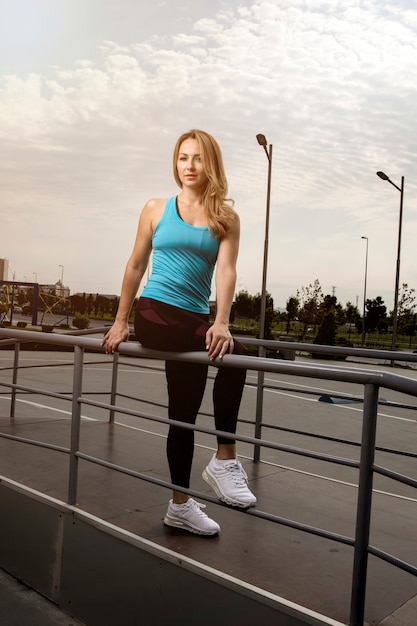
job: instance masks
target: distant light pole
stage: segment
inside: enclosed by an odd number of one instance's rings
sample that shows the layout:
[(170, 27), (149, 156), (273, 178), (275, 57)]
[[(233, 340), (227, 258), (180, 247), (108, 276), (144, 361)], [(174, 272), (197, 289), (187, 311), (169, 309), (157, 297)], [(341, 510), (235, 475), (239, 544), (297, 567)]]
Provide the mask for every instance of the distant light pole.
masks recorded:
[(399, 288), (400, 266), (401, 243), (402, 227), (403, 206), (404, 190), (404, 176), (401, 177), (401, 187), (399, 187), (394, 183), (390, 179), (384, 172), (378, 170), (377, 176), (393, 185), (400, 193), (399, 225), (398, 232), (398, 245), (397, 250), (396, 273), (393, 316), (393, 328), (391, 349), (396, 350), (396, 344), (398, 321), (398, 306)]
[(365, 324), (366, 308), (366, 298), (367, 280), (367, 276), (368, 254), (368, 237), (363, 236), (360, 238), (366, 240), (366, 246), (365, 267), (364, 284), (363, 307), (363, 313), (362, 336), (362, 347), (364, 347), (365, 343), (366, 328)]
[[(272, 155), (273, 147), (271, 143), (267, 150), (268, 142), (263, 134), (257, 134), (256, 137), (259, 145), (263, 147), (268, 160), (268, 177), (266, 207), (265, 234), (264, 246), (263, 265), (260, 316), (260, 322), (259, 337), (262, 341), (265, 337), (266, 299), (266, 290), (267, 268), (268, 257), (269, 231), (270, 199), (271, 191)], [(256, 409), (255, 434), (255, 438), (261, 438), (261, 429), (263, 402), (264, 371), (258, 370), (257, 394)], [(260, 461), (260, 446), (255, 444), (254, 453), (254, 462)], [(258, 357), (266, 357), (266, 350), (264, 346), (259, 346)]]
[(60, 264), (59, 266), (61, 269), (61, 281), (60, 294), (60, 298), (62, 298), (64, 293), (63, 277), (64, 275), (64, 266)]

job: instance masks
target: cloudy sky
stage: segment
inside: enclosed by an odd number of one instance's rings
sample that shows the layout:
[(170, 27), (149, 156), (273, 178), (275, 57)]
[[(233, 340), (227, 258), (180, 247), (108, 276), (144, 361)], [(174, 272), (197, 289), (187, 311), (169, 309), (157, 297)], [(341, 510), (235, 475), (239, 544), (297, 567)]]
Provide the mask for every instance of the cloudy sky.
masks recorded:
[(416, 244), (417, 240), (417, 10), (414, 0), (141, 0), (0, 0), (0, 257), (10, 260), (10, 279), (57, 282), (64, 267), (64, 282), (72, 291), (118, 293), (124, 268), (132, 247), (141, 208), (148, 198), (173, 196), (178, 191), (171, 171), (171, 154), (177, 136), (195, 126), (214, 134), (222, 147), (229, 180), (229, 189), (241, 217), (242, 231), (237, 290), (246, 289), (253, 295), (261, 290), (268, 161), (255, 136), (262, 132), (273, 146), (272, 184), (267, 288), (280, 307), (298, 290), (318, 279), (325, 293), (335, 293), (342, 305), (349, 301), (362, 307), (366, 246), (365, 235), (369, 242), (367, 297), (382, 296), (389, 310), (393, 308), (400, 202), (399, 190), (375, 176), (382, 169), (398, 187), (405, 176), (404, 207), (400, 280), (417, 290)]

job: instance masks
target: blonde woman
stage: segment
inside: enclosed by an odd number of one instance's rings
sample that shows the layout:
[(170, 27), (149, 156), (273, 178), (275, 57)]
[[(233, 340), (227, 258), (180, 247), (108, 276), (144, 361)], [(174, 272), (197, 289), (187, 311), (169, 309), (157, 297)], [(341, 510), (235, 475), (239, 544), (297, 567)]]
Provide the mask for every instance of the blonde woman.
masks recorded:
[[(207, 365), (166, 360), (166, 368), (170, 419), (194, 424), (203, 398), (209, 362), (228, 353), (244, 353), (244, 348), (234, 340), (229, 330), (229, 318), (235, 287), (240, 228), (239, 219), (227, 197), (227, 183), (220, 149), (215, 139), (205, 131), (193, 130), (178, 138), (173, 155), (174, 177), (181, 190), (179, 194), (168, 199), (153, 199), (147, 202), (141, 214), (134, 248), (126, 267), (118, 310), (114, 323), (102, 341), (106, 352), (112, 354), (129, 335), (128, 320), (131, 307), (153, 250), (152, 272), (138, 302), (135, 318), (135, 335), (144, 347), (173, 352), (207, 350)], [(224, 503), (245, 508), (255, 505), (256, 499), (248, 487), (246, 474), (236, 456), (235, 440), (218, 437), (218, 448), (203, 473), (203, 477)], [(235, 434), (239, 408), (246, 375), (243, 369), (218, 367), (213, 391), (213, 402), (216, 429)], [(220, 530), (220, 526), (203, 512), (204, 506), (180, 491), (174, 490), (164, 520), (164, 524), (202, 535), (216, 535)], [(177, 426), (170, 426), (167, 443), (167, 454), (172, 484), (189, 489), (194, 445), (194, 431)], [(212, 326), (208, 321), (212, 276), (215, 271), (216, 315)]]

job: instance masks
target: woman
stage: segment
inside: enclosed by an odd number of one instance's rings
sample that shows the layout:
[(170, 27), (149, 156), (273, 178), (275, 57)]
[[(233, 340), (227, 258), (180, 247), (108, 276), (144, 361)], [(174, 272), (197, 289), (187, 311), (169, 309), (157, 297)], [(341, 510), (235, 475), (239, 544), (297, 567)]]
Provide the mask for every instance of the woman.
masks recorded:
[[(202, 130), (192, 130), (178, 138), (173, 157), (174, 176), (181, 190), (176, 198), (148, 200), (141, 214), (134, 248), (126, 267), (118, 310), (114, 324), (102, 340), (107, 353), (113, 353), (121, 342), (127, 340), (129, 333), (128, 320), (131, 307), (153, 250), (152, 272), (139, 300), (135, 317), (135, 334), (139, 342), (146, 348), (176, 352), (207, 350), (208, 365), (166, 360), (166, 372), (170, 419), (194, 424), (203, 398), (209, 362), (228, 353), (244, 353), (244, 348), (234, 340), (229, 330), (229, 318), (235, 287), (240, 228), (238, 216), (226, 198), (227, 184), (220, 148), (212, 136)], [(256, 498), (247, 487), (247, 476), (236, 456), (236, 445), (234, 439), (218, 437), (218, 449), (203, 473), (203, 477), (211, 486), (221, 500), (232, 506), (248, 507), (256, 505)], [(219, 367), (214, 384), (213, 399), (216, 430), (235, 434), (239, 408), (246, 375), (244, 369)], [(220, 526), (203, 512), (204, 506), (180, 491), (174, 489), (164, 521), (165, 525), (177, 527), (202, 535), (214, 535), (220, 531)], [(189, 488), (194, 445), (194, 430), (170, 425), (167, 443), (167, 454), (172, 483), (180, 487)], [(208, 324), (209, 299), (214, 268), (217, 306), (214, 324)]]

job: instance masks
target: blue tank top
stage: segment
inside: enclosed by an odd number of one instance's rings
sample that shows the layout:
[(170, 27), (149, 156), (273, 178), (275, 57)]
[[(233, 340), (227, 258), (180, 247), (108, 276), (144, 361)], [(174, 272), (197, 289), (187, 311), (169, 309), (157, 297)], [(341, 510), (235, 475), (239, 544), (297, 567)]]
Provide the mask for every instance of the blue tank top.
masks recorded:
[(141, 295), (194, 312), (209, 314), (209, 301), (213, 272), (217, 257), (219, 246), (219, 240), (210, 232), (208, 227), (196, 227), (184, 222), (178, 214), (176, 196), (168, 199), (162, 216), (155, 229), (152, 239), (153, 254), (152, 261), (152, 272)]

